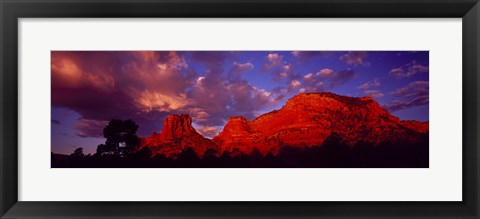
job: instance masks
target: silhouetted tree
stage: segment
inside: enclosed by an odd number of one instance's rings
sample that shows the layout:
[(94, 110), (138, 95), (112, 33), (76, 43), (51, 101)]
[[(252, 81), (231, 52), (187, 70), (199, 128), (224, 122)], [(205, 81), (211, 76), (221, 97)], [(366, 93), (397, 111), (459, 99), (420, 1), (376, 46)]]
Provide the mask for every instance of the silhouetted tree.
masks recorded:
[(180, 163), (181, 166), (191, 166), (199, 161), (199, 159), (195, 151), (190, 147), (189, 147), (185, 149), (179, 154), (178, 153), (177, 159)]
[(108, 153), (109, 150), (108, 150), (106, 145), (104, 144), (100, 144), (99, 146), (98, 144), (96, 151), (96, 155), (103, 155), (107, 153)]
[(83, 148), (81, 147), (79, 147), (75, 149), (73, 153), (69, 155), (68, 160), (71, 165), (75, 167), (77, 167), (81, 166), (83, 159), (85, 156), (83, 152)]
[(138, 125), (134, 121), (130, 120), (122, 120), (112, 119), (103, 130), (103, 134), (106, 139), (105, 144), (102, 144), (97, 147), (97, 152), (99, 155), (108, 154), (114, 155), (116, 157), (126, 157), (130, 155), (135, 147), (139, 145), (140, 141), (136, 133), (138, 129)]
[(82, 158), (84, 157), (83, 148), (81, 147), (76, 148), (74, 151), (75, 152), (70, 155), (70, 156), (74, 158)]

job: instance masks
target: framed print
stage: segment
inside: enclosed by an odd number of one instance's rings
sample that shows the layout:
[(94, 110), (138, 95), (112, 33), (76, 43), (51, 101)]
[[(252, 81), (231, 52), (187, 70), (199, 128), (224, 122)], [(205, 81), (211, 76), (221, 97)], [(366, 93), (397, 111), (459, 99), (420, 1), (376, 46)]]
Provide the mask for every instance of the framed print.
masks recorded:
[(69, 1), (6, 1), (1, 2), (2, 23), (1, 58), (1, 212), (2, 218), (57, 217), (65, 218), (82, 217), (134, 218), (143, 217), (192, 217), (385, 218), (479, 218), (478, 190), (479, 156), (478, 150), (479, 38), (479, 5), (477, 0), (455, 1), (434, 0), (398, 1), (219, 1)]
[[(428, 118), (429, 82), (428, 51), (192, 51), (51, 51), (51, 58), (51, 141), (52, 145), (51, 168), (64, 168), (141, 167), (148, 168), (314, 168), (429, 168)], [(395, 99), (387, 100), (380, 89), (382, 83), (389, 83)], [(374, 72), (385, 72), (355, 77), (364, 66)], [(375, 62), (391, 62), (395, 68), (387, 68)], [(85, 146), (70, 151), (72, 144)], [(367, 97), (347, 96), (349, 92)], [(67, 124), (77, 118), (74, 127)], [(401, 117), (418, 119), (414, 120), (400, 119)], [(104, 142), (96, 144), (87, 141)]]

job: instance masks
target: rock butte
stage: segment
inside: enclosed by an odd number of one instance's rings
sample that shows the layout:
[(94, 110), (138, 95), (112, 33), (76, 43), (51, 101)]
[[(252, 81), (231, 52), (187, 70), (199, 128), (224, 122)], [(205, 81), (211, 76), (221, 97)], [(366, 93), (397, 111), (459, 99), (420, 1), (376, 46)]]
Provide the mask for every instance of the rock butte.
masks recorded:
[(145, 147), (150, 147), (150, 148), (154, 154), (162, 154), (168, 157), (174, 156), (180, 153), (185, 149), (191, 147), (198, 155), (202, 155), (210, 148), (214, 150), (218, 148), (210, 139), (205, 138), (196, 131), (191, 125), (192, 121), (191, 116), (184, 114), (180, 115), (169, 115), (164, 121), (164, 125), (160, 134), (154, 133), (150, 136), (141, 140), (140, 148)]
[(201, 157), (208, 149), (212, 149), (218, 156), (224, 152), (234, 152), (238, 151), (248, 154), (256, 148), (264, 155), (270, 152), (276, 155), (282, 146), (301, 147), (320, 146), (325, 139), (333, 133), (337, 133), (346, 144), (352, 147), (359, 141), (369, 142), (375, 145), (385, 142), (405, 143), (406, 144), (418, 141), (421, 137), (428, 136), (429, 126), (428, 122), (408, 121), (402, 121), (385, 110), (374, 100), (369, 97), (354, 98), (325, 92), (323, 93), (315, 93), (299, 94), (293, 97), (279, 110), (275, 110), (250, 121), (243, 117), (230, 117), (222, 132), (211, 140), (203, 137), (191, 125), (191, 117), (187, 115), (171, 115), (165, 118), (161, 134), (154, 133), (149, 137), (142, 140), (141, 147), (150, 147), (155, 154), (163, 154), (167, 156), (174, 156), (190, 146)]

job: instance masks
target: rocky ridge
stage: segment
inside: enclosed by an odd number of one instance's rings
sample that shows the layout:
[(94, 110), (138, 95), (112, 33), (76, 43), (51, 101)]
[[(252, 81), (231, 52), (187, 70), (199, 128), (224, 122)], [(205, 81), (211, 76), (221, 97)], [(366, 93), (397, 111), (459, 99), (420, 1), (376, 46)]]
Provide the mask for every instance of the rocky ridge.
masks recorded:
[(264, 114), (251, 121), (243, 117), (234, 117), (230, 118), (222, 131), (211, 140), (203, 137), (191, 126), (192, 121), (189, 115), (171, 115), (165, 119), (161, 134), (154, 133), (149, 137), (142, 140), (141, 146), (150, 148), (156, 153), (160, 153), (166, 156), (174, 156), (190, 146), (201, 157), (208, 149), (213, 149), (218, 154), (238, 151), (248, 154), (256, 148), (264, 155), (270, 152), (276, 155), (280, 148), (285, 146), (296, 147), (306, 147), (319, 146), (326, 139), (334, 133), (344, 140), (346, 144), (352, 147), (359, 141), (369, 142), (375, 145), (385, 142), (404, 143), (415, 142), (428, 135), (428, 122), (408, 121), (402, 121), (385, 110), (374, 100), (370, 97), (357, 98), (338, 95), (331, 93), (318, 93), (299, 94), (293, 97), (280, 109)]

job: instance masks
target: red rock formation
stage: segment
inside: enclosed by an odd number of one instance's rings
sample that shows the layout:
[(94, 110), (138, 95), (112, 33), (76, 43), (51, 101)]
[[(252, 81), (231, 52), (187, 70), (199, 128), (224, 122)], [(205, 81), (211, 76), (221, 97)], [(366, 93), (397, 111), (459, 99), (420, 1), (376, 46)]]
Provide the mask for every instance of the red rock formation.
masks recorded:
[(409, 121), (401, 121), (401, 124), (406, 127), (410, 129), (414, 130), (421, 133), (428, 133), (429, 131), (429, 122), (422, 122), (411, 120), (407, 120)]
[(394, 142), (402, 142), (415, 141), (428, 131), (428, 123), (401, 121), (380, 107), (378, 103), (369, 97), (356, 98), (337, 95), (330, 93), (313, 93), (309, 94), (300, 94), (293, 97), (279, 110), (265, 114), (252, 121), (248, 121), (241, 117), (235, 117), (230, 119), (222, 132), (212, 140), (219, 146), (221, 151), (232, 151), (236, 149), (249, 154), (256, 146), (263, 155), (269, 152), (276, 153), (281, 146), (289, 146), (308, 147), (321, 145), (326, 138), (335, 132), (352, 147), (357, 141), (366, 141), (377, 144), (387, 141)]
[(256, 148), (264, 155), (270, 152), (276, 155), (282, 146), (304, 147), (319, 146), (331, 135), (335, 133), (347, 144), (352, 147), (359, 141), (366, 141), (376, 145), (385, 142), (402, 143), (415, 142), (428, 135), (428, 122), (408, 121), (401, 121), (382, 108), (376, 101), (369, 97), (356, 98), (338, 95), (331, 93), (312, 93), (297, 95), (288, 100), (285, 106), (278, 110), (270, 112), (250, 121), (242, 117), (233, 117), (229, 119), (222, 132), (215, 136), (213, 141), (205, 138), (198, 133), (191, 125), (192, 119), (187, 115), (171, 115), (165, 119), (161, 134), (153, 133), (150, 137), (143, 139), (141, 145), (143, 147), (147, 146), (156, 154), (163, 154), (169, 157), (174, 157), (190, 146), (201, 157), (207, 149), (214, 149), (219, 155), (226, 151), (231, 152), (237, 151), (249, 154)]
[(183, 115), (171, 115), (167, 117), (164, 121), (164, 123), (161, 134), (160, 133), (160, 138), (165, 141), (175, 141), (175, 140), (183, 137), (184, 136), (188, 136), (196, 132), (192, 126), (192, 124), (191, 126), (192, 120), (190, 116), (185, 114), (181, 114)]
[(139, 148), (148, 147), (152, 150), (153, 154), (162, 154), (168, 157), (174, 157), (190, 146), (200, 157), (210, 148), (216, 150), (216, 145), (210, 140), (205, 138), (197, 132), (191, 125), (192, 121), (191, 116), (183, 114), (181, 115), (169, 115), (164, 121), (164, 122), (161, 134), (154, 133), (149, 137), (143, 139)]

